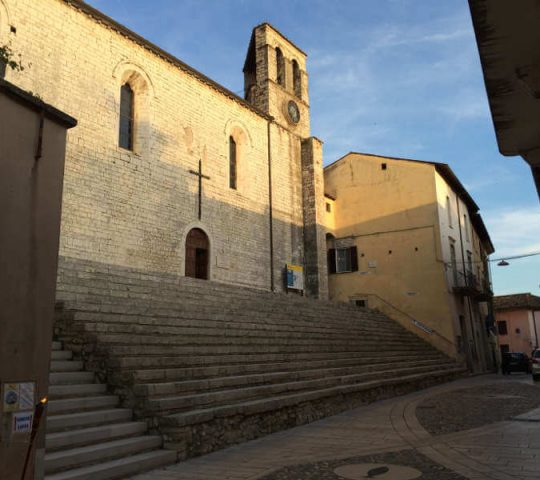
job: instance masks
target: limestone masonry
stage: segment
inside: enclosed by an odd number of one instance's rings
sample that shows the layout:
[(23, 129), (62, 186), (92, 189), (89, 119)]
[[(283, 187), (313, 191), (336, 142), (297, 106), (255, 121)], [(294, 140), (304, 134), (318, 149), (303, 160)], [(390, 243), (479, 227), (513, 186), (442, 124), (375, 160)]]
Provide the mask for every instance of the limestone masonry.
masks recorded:
[[(311, 294), (326, 297), (326, 264), (321, 230), (314, 225), (324, 204), (322, 194), (322, 149), (311, 147), (306, 55), (267, 23), (254, 28), (244, 66), (247, 102), (79, 0), (0, 0), (0, 40), (20, 54), (27, 67), (23, 72), (8, 72), (7, 79), (78, 118), (79, 126), (68, 134), (60, 256), (156, 272), (184, 275), (188, 232), (197, 227), (205, 233), (209, 242), (208, 275), (211, 280), (274, 290), (282, 289), (285, 263), (306, 265), (306, 245), (312, 249), (306, 278), (312, 278), (316, 286), (305, 286)], [(119, 147), (120, 93), (126, 83), (133, 90), (133, 150)], [(236, 188), (229, 188), (230, 137), (236, 143)], [(201, 216), (199, 220), (199, 181), (191, 171), (198, 171), (199, 160), (205, 177), (201, 182)], [(300, 117), (291, 119), (291, 100)], [(304, 237), (304, 226), (310, 230), (309, 238)], [(303, 176), (302, 165), (312, 173)]]

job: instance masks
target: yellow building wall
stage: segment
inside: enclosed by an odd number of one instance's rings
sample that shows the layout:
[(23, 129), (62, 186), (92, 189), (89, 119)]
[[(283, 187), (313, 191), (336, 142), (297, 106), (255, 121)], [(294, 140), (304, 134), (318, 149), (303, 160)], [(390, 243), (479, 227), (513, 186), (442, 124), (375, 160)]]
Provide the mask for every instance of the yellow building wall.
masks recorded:
[[(351, 154), (325, 169), (325, 192), (335, 198), (333, 216), (328, 215), (328, 231), (336, 237), (338, 245), (342, 242), (357, 245), (359, 268), (358, 272), (331, 274), (329, 280), (329, 289), (331, 298), (338, 301), (348, 301), (364, 298), (368, 300), (368, 306), (378, 308), (450, 355), (456, 355), (455, 336), (444, 265), (440, 255), (440, 244), (437, 195), (435, 185), (435, 168), (431, 164), (410, 162), (369, 155)], [(414, 318), (436, 332), (427, 335), (412, 322)]]

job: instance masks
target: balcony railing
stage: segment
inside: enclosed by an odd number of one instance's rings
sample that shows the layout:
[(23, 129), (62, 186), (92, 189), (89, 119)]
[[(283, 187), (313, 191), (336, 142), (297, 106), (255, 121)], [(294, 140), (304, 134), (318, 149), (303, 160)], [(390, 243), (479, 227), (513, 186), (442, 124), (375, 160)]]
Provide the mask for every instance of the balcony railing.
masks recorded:
[(487, 278), (480, 278), (470, 271), (461, 272), (454, 270), (453, 275), (454, 282), (453, 287), (454, 293), (466, 296), (470, 296), (475, 298), (480, 301), (486, 301), (494, 295), (491, 289), (491, 284)]

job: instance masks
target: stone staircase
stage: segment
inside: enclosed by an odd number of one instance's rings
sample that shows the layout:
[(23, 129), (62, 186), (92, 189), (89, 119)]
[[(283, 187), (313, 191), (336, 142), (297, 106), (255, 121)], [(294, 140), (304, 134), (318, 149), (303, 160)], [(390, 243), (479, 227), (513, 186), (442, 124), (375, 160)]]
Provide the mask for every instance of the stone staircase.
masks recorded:
[(46, 480), (98, 480), (120, 478), (176, 462), (176, 452), (161, 450), (162, 438), (158, 435), (145, 435), (147, 428), (146, 422), (133, 422), (131, 409), (118, 407), (119, 397), (107, 393), (105, 383), (94, 383), (95, 373), (84, 371), (82, 362), (74, 360), (71, 350), (63, 350), (60, 342), (53, 342), (50, 378), (46, 436), (46, 452), (44, 462)]
[(465, 369), (395, 322), (378, 312), (346, 304), (338, 304), (173, 276), (143, 273), (139, 271), (65, 260), (60, 263), (56, 330), (57, 336), (120, 396), (123, 406), (133, 408), (136, 418), (146, 420), (153, 432), (163, 435), (166, 447), (177, 451), (180, 459), (195, 456), (283, 429), (309, 422), (371, 401), (408, 392), (463, 375)]

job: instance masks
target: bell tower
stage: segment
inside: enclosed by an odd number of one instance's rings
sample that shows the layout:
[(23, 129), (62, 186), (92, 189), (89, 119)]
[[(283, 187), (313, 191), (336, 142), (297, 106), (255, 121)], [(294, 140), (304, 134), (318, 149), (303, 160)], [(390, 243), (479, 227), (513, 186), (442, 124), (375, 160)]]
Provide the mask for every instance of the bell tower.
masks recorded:
[(325, 213), (322, 142), (310, 134), (310, 111), (308, 89), (308, 76), (306, 70), (306, 54), (271, 25), (265, 22), (253, 29), (244, 67), (244, 81), (245, 99), (259, 109), (273, 118), (269, 132), (269, 141), (272, 146), (291, 152), (289, 160), (293, 164), (291, 168), (287, 167), (289, 172), (294, 172), (293, 190), (300, 191), (303, 223), (301, 246), (302, 256), (299, 260), (304, 268), (304, 283), (305, 293), (311, 297), (328, 298), (328, 287), (324, 217)]
[(306, 54), (267, 22), (253, 28), (253, 30), (244, 66), (244, 83), (245, 99), (261, 110), (273, 117), (276, 123), (302, 138), (310, 137), (310, 115), (308, 89), (308, 76), (306, 70)]

